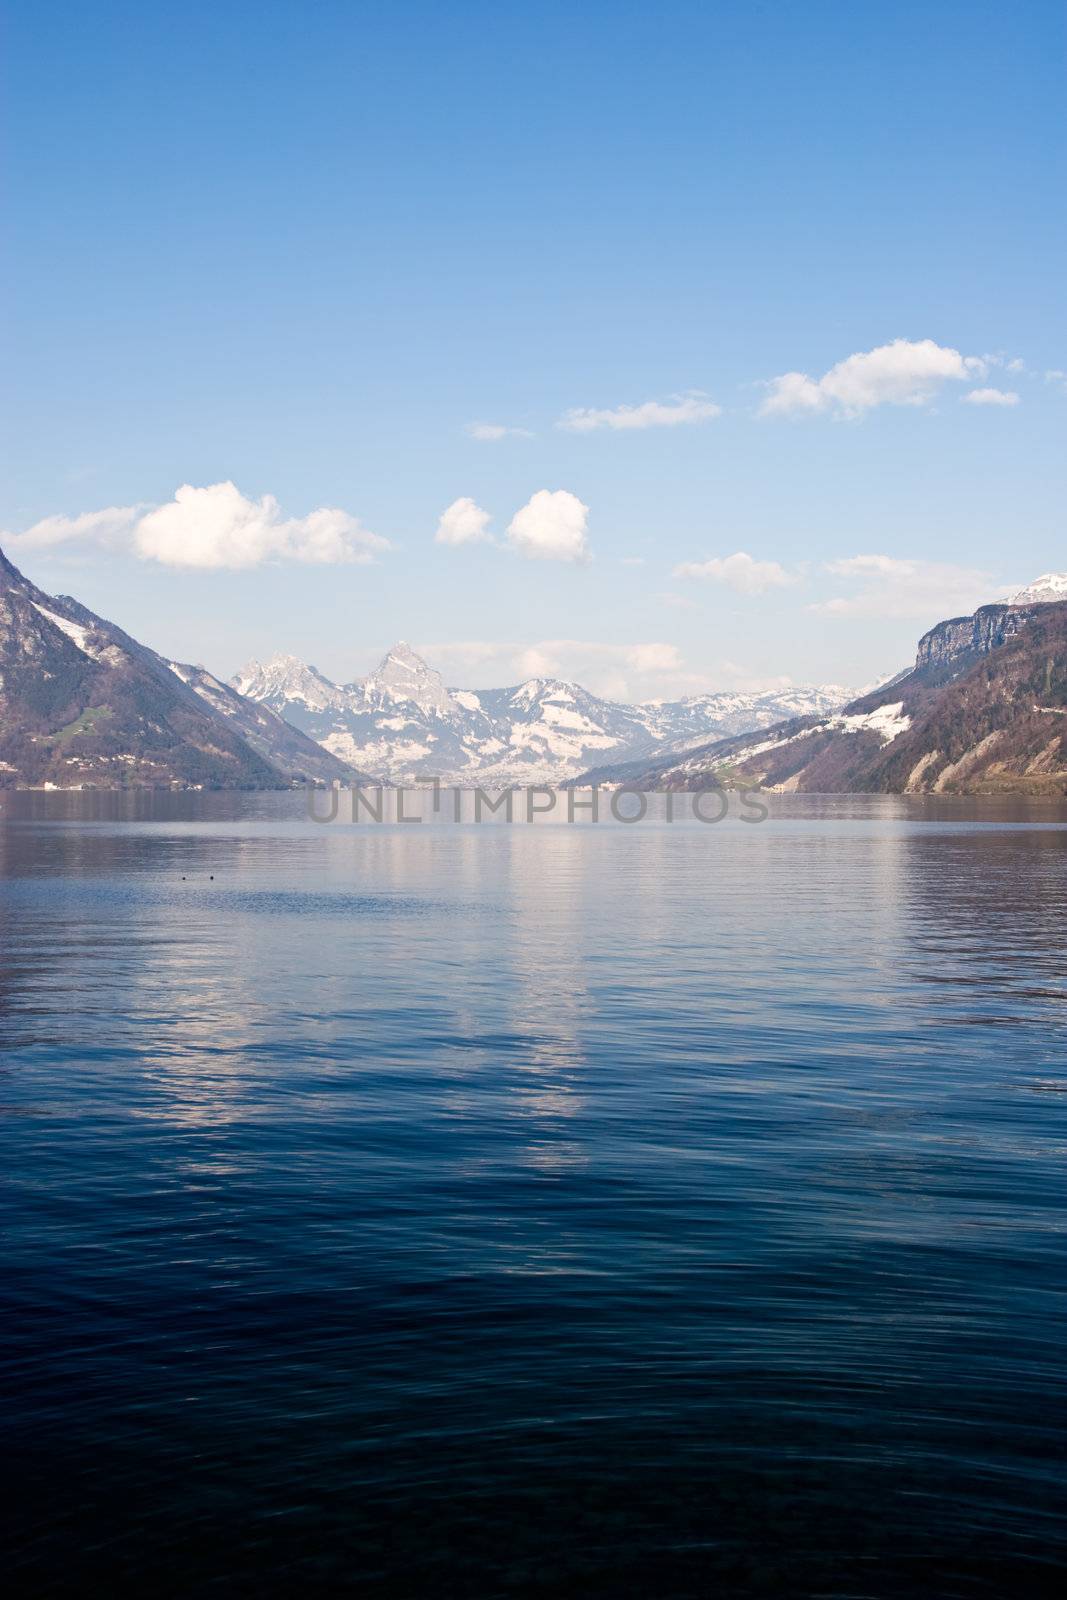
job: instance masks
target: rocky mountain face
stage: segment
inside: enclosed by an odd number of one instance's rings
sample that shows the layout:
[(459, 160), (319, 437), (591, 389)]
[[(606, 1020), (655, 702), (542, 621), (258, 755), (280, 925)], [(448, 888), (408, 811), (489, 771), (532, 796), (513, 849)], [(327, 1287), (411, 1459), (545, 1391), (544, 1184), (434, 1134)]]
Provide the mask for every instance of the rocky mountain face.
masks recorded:
[(212, 787), (277, 787), (306, 778), (323, 781), (352, 776), (345, 765), (260, 704), (247, 701), (201, 667), (169, 662), (69, 597), (47, 595), (27, 580), (0, 552), (0, 785), (101, 786), (173, 784)]
[(768, 725), (790, 715), (821, 714), (847, 700), (850, 691), (835, 686), (777, 691), (772, 694), (716, 694), (630, 706), (597, 697), (574, 683), (536, 677), (511, 688), (472, 691), (452, 688), (405, 643), (390, 649), (375, 673), (341, 687), (293, 656), (279, 656), (264, 665), (253, 661), (231, 681), (239, 694), (266, 705), (345, 761), (398, 782), (436, 777), (453, 784), (558, 783), (609, 756), (622, 760), (666, 746), (684, 748), (709, 737)]
[(684, 756), (598, 769), (582, 775), (580, 783), (628, 783), (640, 788), (692, 789), (706, 786), (717, 775), (727, 782), (809, 792), (1067, 793), (1067, 601), (1021, 606), (1005, 618), (1005, 607), (985, 607), (971, 619), (955, 619), (924, 636), (914, 670), (828, 716), (793, 719), (759, 734), (712, 742)]
[(1007, 602), (980, 607), (972, 616), (954, 618), (937, 624), (920, 639), (917, 649), (915, 667), (954, 665), (976, 660), (981, 656), (999, 647), (1031, 622), (1037, 614), (1035, 608), (1046, 604), (1067, 601), (1067, 574), (1051, 574), (1043, 575), (1011, 596)]
[(1001, 645), (1032, 621), (1036, 611), (1033, 605), (1019, 606), (998, 604), (982, 607), (970, 617), (955, 618), (939, 623), (920, 639), (917, 649), (916, 667), (948, 665), (976, 659)]

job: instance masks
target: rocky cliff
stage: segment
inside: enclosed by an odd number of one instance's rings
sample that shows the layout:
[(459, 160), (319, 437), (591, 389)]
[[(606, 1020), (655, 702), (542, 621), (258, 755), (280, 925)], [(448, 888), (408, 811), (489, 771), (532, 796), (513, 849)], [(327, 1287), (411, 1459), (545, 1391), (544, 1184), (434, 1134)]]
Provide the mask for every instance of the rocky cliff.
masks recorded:
[(959, 662), (968, 657), (975, 660), (1002, 645), (1030, 623), (1041, 609), (1038, 605), (1016, 606), (1005, 604), (995, 604), (982, 607), (971, 616), (954, 618), (939, 623), (922, 637), (918, 644), (915, 665), (916, 669)]

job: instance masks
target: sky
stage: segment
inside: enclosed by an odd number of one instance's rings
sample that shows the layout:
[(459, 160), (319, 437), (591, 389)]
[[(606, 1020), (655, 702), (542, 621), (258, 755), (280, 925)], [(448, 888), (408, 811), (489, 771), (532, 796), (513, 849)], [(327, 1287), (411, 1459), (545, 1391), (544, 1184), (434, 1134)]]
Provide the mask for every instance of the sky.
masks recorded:
[(229, 676), (245, 661), (290, 651), (341, 682), (368, 671), (394, 640), (408, 639), (457, 686), (480, 687), (554, 674), (625, 699), (821, 681), (858, 687), (907, 664), (924, 629), (1067, 565), (1064, 525), (1067, 401), (1064, 115), (1067, 9), (1057, 0), (894, 0), (894, 5), (756, 0), (514, 4), (265, 0), (170, 4), (2, 0), (4, 221), (1, 547), (42, 588), (75, 596), (158, 650)]

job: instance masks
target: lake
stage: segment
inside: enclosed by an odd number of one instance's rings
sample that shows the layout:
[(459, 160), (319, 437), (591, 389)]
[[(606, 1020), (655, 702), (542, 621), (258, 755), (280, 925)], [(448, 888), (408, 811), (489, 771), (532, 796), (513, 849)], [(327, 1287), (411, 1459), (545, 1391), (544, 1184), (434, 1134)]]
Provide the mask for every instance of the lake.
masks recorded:
[(420, 825), (312, 824), (300, 795), (0, 795), (0, 1068), (7, 1511), (5, 1573), (21, 1592), (232, 1594), (909, 1596), (1041, 1595), (1063, 1578), (1067, 1255), (1067, 810), (1049, 802), (773, 796), (767, 821), (605, 823), (457, 826), (425, 809)]

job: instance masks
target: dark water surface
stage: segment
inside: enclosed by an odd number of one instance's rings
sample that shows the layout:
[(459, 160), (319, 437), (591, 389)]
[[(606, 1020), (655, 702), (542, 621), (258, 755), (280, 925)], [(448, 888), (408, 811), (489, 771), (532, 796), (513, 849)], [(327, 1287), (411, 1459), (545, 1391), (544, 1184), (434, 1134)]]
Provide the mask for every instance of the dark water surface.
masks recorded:
[(4, 797), (0, 815), (0, 958), (6, 1578), (27, 1593), (515, 1595), (1014, 1596), (1049, 1593), (1063, 1576), (1067, 1091), (1067, 813), (1034, 805), (780, 798), (762, 826), (313, 827), (298, 797)]

